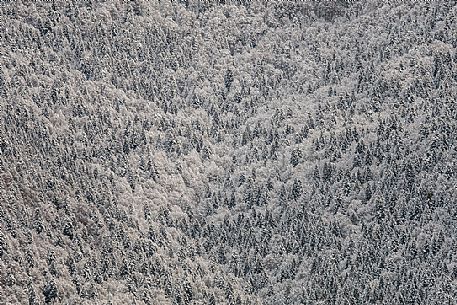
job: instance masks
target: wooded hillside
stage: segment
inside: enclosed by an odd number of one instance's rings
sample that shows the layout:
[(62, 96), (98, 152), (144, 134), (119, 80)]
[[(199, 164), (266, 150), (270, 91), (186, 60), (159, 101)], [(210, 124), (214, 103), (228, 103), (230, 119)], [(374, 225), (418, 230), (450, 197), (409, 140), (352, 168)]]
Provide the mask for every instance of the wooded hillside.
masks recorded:
[(0, 304), (228, 304), (232, 305), (265, 304), (456, 304), (457, 296), (457, 3), (453, 1), (336, 1), (192, 0), (170, 1), (96, 1), (86, 0), (30, 1), (0, 1)]

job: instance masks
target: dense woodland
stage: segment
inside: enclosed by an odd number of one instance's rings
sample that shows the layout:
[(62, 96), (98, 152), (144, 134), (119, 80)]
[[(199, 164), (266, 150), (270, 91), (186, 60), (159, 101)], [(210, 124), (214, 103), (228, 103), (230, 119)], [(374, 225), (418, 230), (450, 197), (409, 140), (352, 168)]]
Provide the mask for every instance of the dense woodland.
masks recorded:
[(127, 1), (115, 0), (29, 1), (0, 1), (0, 304), (170, 304), (284, 305), (291, 304), (456, 304), (457, 296), (457, 6), (456, 1), (383, 1), (373, 0), (291, 1), (235, 0)]

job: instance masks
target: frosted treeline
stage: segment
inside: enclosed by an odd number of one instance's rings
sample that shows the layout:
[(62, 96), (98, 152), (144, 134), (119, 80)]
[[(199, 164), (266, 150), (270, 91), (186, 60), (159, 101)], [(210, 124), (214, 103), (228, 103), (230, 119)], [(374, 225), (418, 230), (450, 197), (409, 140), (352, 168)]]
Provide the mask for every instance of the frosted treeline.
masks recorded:
[(455, 304), (457, 297), (457, 51), (457, 5), (455, 1), (294, 1), (139, 1), (62, 1), (16, 1), (0, 1), (0, 304), (170, 304), (235, 305), (338, 304)]

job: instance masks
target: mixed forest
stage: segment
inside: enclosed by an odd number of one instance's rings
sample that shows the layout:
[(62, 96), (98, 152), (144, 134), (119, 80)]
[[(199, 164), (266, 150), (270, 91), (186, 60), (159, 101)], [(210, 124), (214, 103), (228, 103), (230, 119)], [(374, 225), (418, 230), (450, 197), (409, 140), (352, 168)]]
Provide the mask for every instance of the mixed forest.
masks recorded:
[(457, 2), (452, 0), (414, 1), (349, 0), (307, 1), (252, 0), (108, 1), (81, 0), (29, 1), (0, 1), (0, 304), (72, 304), (249, 305), (350, 304), (457, 304)]

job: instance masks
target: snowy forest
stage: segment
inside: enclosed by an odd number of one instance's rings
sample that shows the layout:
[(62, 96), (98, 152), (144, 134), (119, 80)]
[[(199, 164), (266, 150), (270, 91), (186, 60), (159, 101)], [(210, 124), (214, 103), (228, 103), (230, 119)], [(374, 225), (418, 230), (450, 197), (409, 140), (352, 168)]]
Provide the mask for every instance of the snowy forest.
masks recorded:
[(457, 4), (455, 0), (294, 0), (148, 0), (58, 0), (52, 1), (0, 0), (0, 304), (163, 305), (252, 305), (457, 304)]

